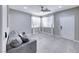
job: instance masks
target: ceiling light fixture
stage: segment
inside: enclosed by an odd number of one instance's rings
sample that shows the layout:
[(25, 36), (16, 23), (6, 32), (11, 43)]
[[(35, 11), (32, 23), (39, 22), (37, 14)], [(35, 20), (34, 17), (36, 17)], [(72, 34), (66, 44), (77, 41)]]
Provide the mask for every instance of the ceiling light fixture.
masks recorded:
[(49, 12), (52, 11), (47, 8), (43, 6), (41, 6), (41, 11), (44, 12)]
[(62, 6), (58, 6), (58, 8), (62, 8)]
[(24, 7), (24, 9), (27, 9), (27, 7)]

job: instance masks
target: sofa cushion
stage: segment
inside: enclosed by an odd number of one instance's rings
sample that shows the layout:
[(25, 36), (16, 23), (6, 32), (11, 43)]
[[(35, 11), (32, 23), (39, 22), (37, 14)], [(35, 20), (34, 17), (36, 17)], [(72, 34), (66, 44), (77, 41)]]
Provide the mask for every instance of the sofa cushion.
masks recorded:
[(13, 48), (9, 45), (11, 44), (7, 44), (6, 47), (6, 51), (7, 51), (11, 49)]

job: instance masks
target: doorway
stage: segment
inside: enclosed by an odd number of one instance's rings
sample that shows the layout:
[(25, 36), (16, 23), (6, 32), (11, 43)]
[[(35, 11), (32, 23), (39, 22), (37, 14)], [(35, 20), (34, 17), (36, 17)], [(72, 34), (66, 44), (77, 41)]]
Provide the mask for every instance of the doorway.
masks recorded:
[(66, 16), (60, 17), (60, 32), (62, 33), (60, 33), (63, 38), (74, 40), (74, 19), (75, 19), (74, 15), (70, 15)]

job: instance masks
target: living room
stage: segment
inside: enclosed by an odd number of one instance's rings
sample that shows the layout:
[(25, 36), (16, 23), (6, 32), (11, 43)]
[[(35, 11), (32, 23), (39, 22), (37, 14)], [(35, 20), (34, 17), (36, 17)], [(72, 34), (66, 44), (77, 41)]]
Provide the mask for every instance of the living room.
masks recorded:
[[(2, 18), (2, 26), (3, 24), (2, 31), (2, 38), (5, 39), (1, 41), (3, 42), (2, 45), (2, 51), (5, 52), (6, 52), (6, 45), (7, 43), (13, 46), (13, 48), (12, 48), (8, 46), (8, 50), (7, 52), (10, 53), (71, 53), (75, 52), (77, 53), (79, 52), (78, 48), (79, 50), (78, 44), (79, 46), (79, 22), (78, 24), (79, 20), (78, 21), (79, 17), (79, 7), (76, 5), (3, 5), (5, 6), (1, 6), (2, 14), (0, 15), (4, 16)], [(18, 35), (22, 35), (24, 33), (28, 39), (25, 41), (29, 40), (29, 42), (22, 44), (21, 39), (21, 37), (17, 37)], [(15, 43), (16, 41), (14, 42), (15, 39), (20, 39), (19, 42), (20, 42), (19, 44)], [(25, 47), (27, 46), (28, 48)], [(64, 46), (63, 44), (64, 42)], [(31, 40), (33, 41), (30, 41)]]

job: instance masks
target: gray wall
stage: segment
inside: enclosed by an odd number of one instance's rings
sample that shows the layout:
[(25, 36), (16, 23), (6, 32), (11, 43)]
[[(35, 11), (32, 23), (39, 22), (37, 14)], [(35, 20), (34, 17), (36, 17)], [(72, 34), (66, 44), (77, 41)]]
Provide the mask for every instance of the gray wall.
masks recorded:
[(75, 17), (75, 32), (74, 30), (75, 34), (75, 39), (78, 40), (79, 40), (79, 7), (77, 7), (72, 9), (66, 10), (59, 12), (54, 13), (55, 21), (54, 19), (54, 24), (55, 28), (54, 29), (55, 35), (60, 35), (60, 23), (59, 18), (64, 16), (65, 15), (74, 15)]
[(9, 23), (10, 31), (15, 30), (19, 32), (23, 32), (23, 31), (27, 33), (31, 33), (31, 15), (18, 11), (10, 9), (9, 14)]

